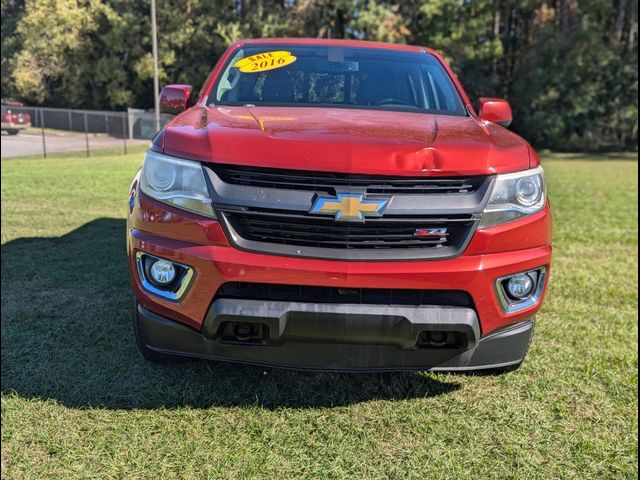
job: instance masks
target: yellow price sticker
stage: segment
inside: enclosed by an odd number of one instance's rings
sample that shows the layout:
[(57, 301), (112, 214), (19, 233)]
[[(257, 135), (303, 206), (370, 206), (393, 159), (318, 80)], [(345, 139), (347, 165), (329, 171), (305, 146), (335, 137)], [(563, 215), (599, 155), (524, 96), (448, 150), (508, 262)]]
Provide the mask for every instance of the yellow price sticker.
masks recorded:
[(257, 73), (283, 67), (295, 62), (297, 58), (288, 51), (271, 51), (250, 56), (237, 61), (234, 66), (244, 73)]

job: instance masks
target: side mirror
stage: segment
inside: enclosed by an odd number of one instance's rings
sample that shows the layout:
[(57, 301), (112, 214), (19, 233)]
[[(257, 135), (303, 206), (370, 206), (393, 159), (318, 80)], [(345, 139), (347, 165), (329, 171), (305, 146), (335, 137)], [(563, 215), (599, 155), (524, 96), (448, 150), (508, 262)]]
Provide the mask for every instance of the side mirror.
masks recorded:
[(510, 126), (513, 120), (513, 116), (511, 106), (506, 100), (494, 98), (480, 98), (480, 108), (479, 113), (480, 119), (498, 124), (506, 128)]
[(161, 90), (160, 97), (160, 110), (162, 113), (177, 114), (183, 112), (188, 108), (193, 86), (176, 84), (174, 85), (167, 85)]

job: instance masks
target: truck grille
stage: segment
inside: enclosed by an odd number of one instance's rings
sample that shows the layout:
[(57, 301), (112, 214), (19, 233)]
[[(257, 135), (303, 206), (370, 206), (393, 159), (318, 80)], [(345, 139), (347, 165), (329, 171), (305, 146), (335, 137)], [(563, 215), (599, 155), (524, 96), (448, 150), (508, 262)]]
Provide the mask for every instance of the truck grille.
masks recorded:
[(485, 180), (485, 176), (474, 176), (463, 178), (445, 178), (431, 177), (427, 178), (403, 177), (393, 177), (374, 175), (367, 175), (291, 170), (234, 166), (229, 166), (218, 164), (212, 168), (223, 182), (235, 185), (278, 189), (301, 190), (333, 193), (336, 189), (345, 188), (365, 188), (368, 194), (411, 194), (415, 195), (432, 194), (462, 194), (475, 192)]
[[(382, 176), (249, 167), (216, 163), (205, 166), (216, 212), (231, 244), (246, 251), (305, 258), (317, 258), (354, 261), (386, 261), (454, 258), (466, 248), (482, 216), (486, 200), (494, 181), (493, 176), (470, 176), (454, 178)], [(381, 216), (364, 214), (364, 222), (338, 220), (332, 215), (311, 212), (312, 207), (320, 196), (340, 198), (345, 192), (365, 199), (386, 198), (390, 200)]]
[[(252, 241), (286, 245), (340, 249), (406, 249), (425, 248), (436, 249), (446, 247), (460, 248), (465, 242), (476, 220), (472, 215), (462, 215), (442, 217), (425, 217), (413, 218), (402, 216), (387, 216), (379, 218), (367, 219), (365, 223), (336, 222), (333, 218), (324, 218), (296, 212), (270, 210), (248, 209), (242, 211), (226, 210), (222, 208), (225, 218), (236, 233), (244, 239)], [(416, 236), (416, 230), (446, 229), (446, 232), (433, 235)]]

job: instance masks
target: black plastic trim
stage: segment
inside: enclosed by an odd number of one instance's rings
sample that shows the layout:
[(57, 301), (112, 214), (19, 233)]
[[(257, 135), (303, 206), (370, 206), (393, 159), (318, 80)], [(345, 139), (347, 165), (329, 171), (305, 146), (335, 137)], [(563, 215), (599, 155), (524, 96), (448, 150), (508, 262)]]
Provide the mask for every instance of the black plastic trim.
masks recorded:
[(451, 194), (463, 195), (474, 193), (486, 181), (487, 175), (460, 177), (417, 176), (388, 176), (377, 174), (372, 175), (272, 168), (215, 163), (209, 166), (223, 182), (232, 185), (259, 188), (267, 188), (321, 192), (334, 195), (338, 190), (349, 189), (366, 189), (368, 194), (377, 195), (400, 195), (409, 194), (418, 195)]
[[(204, 170), (209, 183), (211, 197), (216, 207), (228, 206), (276, 210), (297, 211), (307, 214), (316, 197), (316, 192), (324, 192), (322, 188), (316, 190), (298, 190), (294, 189), (236, 185), (224, 182), (214, 171), (215, 166), (204, 165)], [(391, 197), (390, 201), (384, 212), (384, 216), (433, 216), (468, 215), (481, 214), (484, 210), (489, 199), (489, 194), (495, 181), (495, 176), (487, 176), (473, 193), (456, 194), (446, 193), (422, 194), (400, 193), (390, 194), (372, 194), (371, 197)], [(335, 190), (342, 192), (353, 191), (353, 187), (336, 185)], [(355, 189), (366, 193), (366, 186)], [(407, 177), (407, 179), (420, 180), (413, 177)]]
[(238, 249), (249, 252), (272, 254), (291, 257), (323, 259), (346, 261), (403, 261), (437, 259), (448, 259), (457, 257), (467, 248), (480, 222), (480, 218), (476, 219), (465, 236), (463, 243), (458, 246), (450, 246), (415, 248), (374, 249), (343, 249), (281, 244), (254, 241), (246, 239), (237, 234), (230, 224), (223, 212), (219, 216), (220, 222), (230, 242)]
[(224, 298), (228, 299), (259, 300), (264, 302), (279, 301), (303, 303), (315, 303), (400, 306), (442, 306), (471, 308), (475, 309), (473, 299), (469, 293), (461, 290), (374, 288), (362, 288), (319, 286), (272, 283), (235, 282), (225, 282), (219, 288), (213, 300)]
[[(385, 314), (380, 318), (377, 309), (354, 312), (351, 305), (327, 310), (324, 306), (319, 307), (330, 316), (315, 317), (312, 311), (305, 312), (307, 317), (296, 320), (303, 334), (274, 344), (226, 344), (218, 340), (215, 333), (215, 320), (234, 319), (249, 322), (266, 318), (276, 318), (279, 326), (284, 325), (284, 330), (277, 330), (281, 340), (286, 338), (287, 325), (292, 318), (276, 317), (291, 308), (280, 305), (273, 308), (266, 304), (234, 304), (214, 302), (205, 322), (204, 333), (158, 315), (140, 306), (138, 310), (142, 324), (144, 343), (154, 351), (192, 357), (294, 369), (329, 371), (390, 371), (413, 370), (464, 371), (503, 368), (519, 365), (526, 355), (534, 330), (533, 320), (527, 320), (477, 340), (466, 348), (409, 348), (403, 341), (387, 340), (385, 344), (375, 343), (380, 337), (371, 340), (363, 339), (359, 342), (335, 343), (327, 340), (327, 320), (333, 315), (333, 322), (348, 321), (349, 315), (356, 315), (355, 325), (361, 328), (370, 312), (372, 323), (379, 326), (389, 323), (391, 318), (405, 318), (399, 309), (391, 317)], [(448, 325), (456, 329), (479, 332), (479, 325), (472, 309), (449, 309), (437, 307), (428, 314), (417, 329), (438, 329)], [(390, 328), (394, 339), (405, 338), (403, 328)], [(415, 325), (407, 319), (409, 326)]]

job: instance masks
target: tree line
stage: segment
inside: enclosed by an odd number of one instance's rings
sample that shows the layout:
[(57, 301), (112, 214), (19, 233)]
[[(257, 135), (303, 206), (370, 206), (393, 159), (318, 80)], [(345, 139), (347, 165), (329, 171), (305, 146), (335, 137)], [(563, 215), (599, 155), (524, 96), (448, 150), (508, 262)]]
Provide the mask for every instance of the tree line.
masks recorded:
[[(182, 0), (157, 0), (160, 82), (189, 83), (199, 88), (227, 45), (237, 39), (281, 36), (351, 38), (423, 45), (437, 49), (449, 60), (471, 97), (492, 96), (508, 98), (514, 107), (515, 120), (512, 128), (537, 146), (561, 150), (638, 149), (638, 0)], [(29, 104), (62, 107), (96, 109), (150, 108), (153, 103), (149, 1), (119, 0), (2, 0), (2, 97), (21, 100)]]

